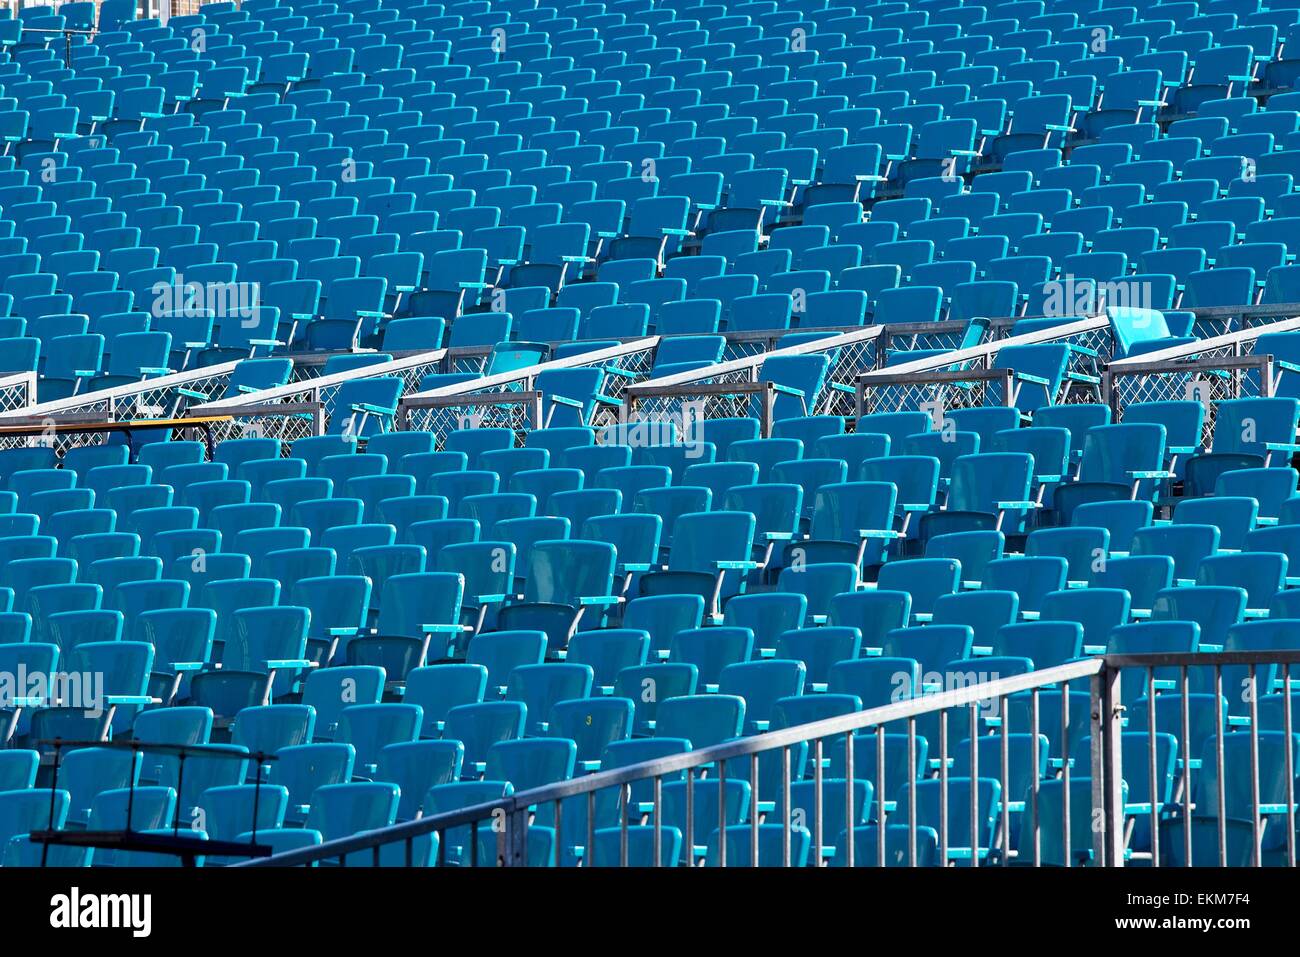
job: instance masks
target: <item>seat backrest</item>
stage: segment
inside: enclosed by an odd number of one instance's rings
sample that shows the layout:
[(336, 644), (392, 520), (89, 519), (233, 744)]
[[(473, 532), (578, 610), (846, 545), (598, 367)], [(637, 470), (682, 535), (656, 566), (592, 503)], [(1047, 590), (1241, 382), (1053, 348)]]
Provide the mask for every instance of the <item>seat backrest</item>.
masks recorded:
[(1106, 311), (1112, 333), (1120, 347), (1120, 356), (1126, 355), (1138, 344), (1154, 340), (1169, 338), (1172, 334), (1162, 313), (1158, 310), (1133, 307), (1109, 306)]
[[(803, 402), (799, 397), (782, 394), (776, 396), (773, 407), (773, 420), (814, 414), (829, 370), (830, 356), (824, 353), (815, 354), (774, 356), (764, 360), (758, 371), (758, 381), (769, 381), (798, 390), (802, 394)], [(758, 416), (762, 406), (756, 401), (751, 406), (751, 415)]]
[(1166, 439), (1165, 426), (1155, 423), (1120, 424), (1091, 427), (1085, 436), (1079, 476), (1080, 481), (1100, 482), (1129, 485), (1131, 481), (1130, 472), (1157, 470), (1163, 468)]

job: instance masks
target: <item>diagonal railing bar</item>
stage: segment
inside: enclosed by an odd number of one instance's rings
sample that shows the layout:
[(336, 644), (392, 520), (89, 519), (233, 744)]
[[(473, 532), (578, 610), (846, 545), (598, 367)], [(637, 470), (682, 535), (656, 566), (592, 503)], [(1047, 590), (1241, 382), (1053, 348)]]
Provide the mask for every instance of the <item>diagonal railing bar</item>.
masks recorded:
[(826, 738), (921, 715), (1096, 675), (1104, 666), (1103, 658), (1091, 658), (1024, 674), (959, 687), (858, 712), (837, 716), (670, 756), (534, 788), (504, 799), (440, 815), (422, 818), (383, 829), (232, 866), (290, 866), (331, 859), (485, 819), (499, 811), (509, 815), (520, 810), (668, 774), (759, 754), (815, 739)]
[[(1097, 369), (1107, 361), (1114, 348), (1109, 321), (1105, 314), (1076, 320), (1029, 332), (988, 341), (972, 346), (860, 373), (855, 380), (855, 413), (913, 410), (938, 401), (945, 409), (987, 404), (988, 384), (1007, 377), (991, 373), (992, 365), (1001, 350), (1012, 346), (1065, 342), (1075, 347), (1072, 366), (1095, 377)], [(1011, 402), (1011, 389), (1004, 389), (999, 405)], [(1071, 400), (1071, 393), (1067, 392), (1065, 401)], [(1072, 392), (1085, 392), (1077, 387)]]
[(179, 400), (194, 401), (186, 399), (182, 389), (215, 398), (225, 387), (237, 363), (232, 361), (156, 377), (19, 408), (0, 411), (0, 424), (17, 424), (45, 418), (56, 419), (63, 417), (100, 417), (103, 421), (118, 418), (166, 418), (179, 411), (174, 407)]
[[(533, 386), (536, 377), (544, 371), (599, 366), (607, 371), (602, 397), (618, 402), (630, 385), (650, 375), (660, 336), (647, 336), (573, 355), (406, 395), (400, 403), (397, 419), (399, 428), (431, 431), (441, 440), (448, 432), (468, 426), (498, 426), (519, 429), (539, 426), (542, 415), (540, 398)], [(597, 407), (591, 425), (600, 426), (617, 420), (617, 414)]]

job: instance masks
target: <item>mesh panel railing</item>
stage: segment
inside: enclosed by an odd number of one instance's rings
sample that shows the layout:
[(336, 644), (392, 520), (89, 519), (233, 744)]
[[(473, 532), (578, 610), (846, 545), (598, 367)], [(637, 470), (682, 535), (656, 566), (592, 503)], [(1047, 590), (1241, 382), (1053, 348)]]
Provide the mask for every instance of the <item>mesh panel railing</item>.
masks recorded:
[(190, 371), (165, 375), (108, 389), (104, 389), (57, 400), (20, 407), (0, 413), (0, 425), (62, 424), (174, 418), (184, 415), (196, 405), (218, 397), (226, 390), (236, 362), (227, 362)]
[(33, 371), (0, 376), (0, 415), (19, 412), (31, 406), (36, 400), (36, 375)]
[(623, 400), (630, 385), (645, 380), (652, 369), (659, 337), (648, 337), (597, 350), (406, 396), (399, 405), (399, 428), (433, 432), (439, 443), (451, 432), (465, 427), (503, 427), (521, 431), (544, 424), (546, 417), (540, 393), (534, 388), (537, 375), (546, 370), (599, 367), (607, 370), (601, 395), (615, 402), (597, 402), (589, 424), (597, 428), (620, 421), (617, 403)]
[(1112, 362), (1102, 376), (1103, 395), (1112, 408), (1115, 421), (1120, 421), (1127, 406), (1134, 403), (1175, 400), (1199, 401), (1206, 406), (1204, 438), (1207, 447), (1213, 441), (1216, 404), (1222, 400), (1275, 395), (1279, 377), (1285, 372), (1291, 372), (1270, 355), (1256, 355), (1254, 351), (1258, 336), (1300, 330), (1300, 318), (1287, 318), (1220, 336)]
[(1210, 339), (1225, 336), (1237, 331), (1248, 331), (1260, 325), (1271, 323), (1280, 319), (1294, 318), (1300, 314), (1300, 303), (1260, 303), (1244, 305), (1196, 307), (1189, 309), (1195, 316), (1191, 333), (1201, 339)]
[(330, 428), (330, 409), (341, 388), (351, 382), (379, 377), (396, 377), (402, 380), (401, 394), (406, 395), (416, 391), (422, 378), (428, 374), (445, 371), (447, 351), (441, 349), (411, 355), (343, 372), (319, 376), (272, 389), (252, 392), (237, 398), (223, 399), (192, 406), (189, 414), (209, 416), (232, 416), (232, 421), (224, 426), (219, 437), (261, 435), (279, 438), (285, 442), (326, 431)]
[(846, 393), (858, 371), (875, 365), (878, 344), (886, 327), (874, 326), (853, 329), (795, 345), (732, 360), (705, 368), (652, 379), (629, 387), (623, 412), (626, 420), (676, 419), (687, 406), (693, 407), (692, 417), (699, 419), (757, 415), (762, 422), (763, 435), (770, 431), (771, 408), (776, 388), (772, 382), (759, 381), (763, 361), (771, 357), (827, 353), (831, 359), (826, 385), (808, 413), (851, 414), (853, 404)]
[[(97, 390), (38, 405), (22, 401), (24, 383), (0, 379), (0, 424), (27, 424), (38, 421), (63, 422), (85, 422), (172, 418), (197, 413), (193, 410), (214, 403), (237, 405), (241, 408), (241, 422), (221, 433), (222, 438), (263, 428), (268, 435), (281, 434), (293, 439), (309, 433), (310, 417), (300, 418), (298, 423), (285, 422), (286, 410), (255, 426), (249, 423), (248, 405), (286, 401), (310, 404), (315, 384), (332, 356), (358, 353), (317, 352), (289, 354), (293, 364), (289, 385), (279, 389), (224, 398), (236, 362), (225, 362), (103, 390)], [(418, 388), (419, 379), (430, 372), (463, 372), (481, 374), (491, 349), (473, 347), (439, 351), (446, 355), (437, 362), (427, 362), (428, 351), (394, 353), (395, 366), (385, 366), (389, 373), (404, 376), (407, 392)], [(365, 376), (371, 366), (338, 375), (344, 378)], [(402, 365), (408, 359), (418, 359), (414, 366)], [(327, 384), (323, 391), (327, 398), (331, 393)], [(271, 428), (278, 417), (280, 429)], [(34, 398), (34, 386), (26, 391)], [(292, 395), (286, 400), (281, 391)]]
[(802, 865), (1119, 866), (1140, 861), (1151, 866), (1296, 865), (1296, 752), (1292, 668), (1300, 659), (1297, 650), (1176, 654), (1108, 654), (1023, 674), (970, 681), (955, 673), (926, 676), (922, 694), (889, 704), (533, 788), (502, 799), (238, 865), (379, 864), (385, 847), (394, 850), (382, 863), (416, 863), (416, 840), (437, 840), (425, 864), (470, 866), (587, 866)]
[[(975, 346), (863, 373), (856, 377), (856, 414), (910, 410), (938, 407), (952, 409), (1012, 402), (1012, 390), (1008, 388), (1009, 370), (993, 370), (1000, 349), (1011, 346), (1060, 341), (1073, 346), (1070, 371), (1095, 378), (1114, 350), (1108, 318), (1097, 316), (1023, 334), (994, 340)], [(1066, 379), (1058, 402), (1094, 401), (1099, 397), (1088, 382)], [(1004, 386), (995, 394), (989, 387), (996, 382)]]

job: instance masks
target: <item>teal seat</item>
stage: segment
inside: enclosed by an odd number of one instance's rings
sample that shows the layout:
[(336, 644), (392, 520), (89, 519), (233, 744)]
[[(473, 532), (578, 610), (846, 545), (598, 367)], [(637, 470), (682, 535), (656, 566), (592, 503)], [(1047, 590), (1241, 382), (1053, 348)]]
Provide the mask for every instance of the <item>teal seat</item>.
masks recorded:
[[(730, 826), (726, 830), (726, 867), (781, 867), (783, 863), (785, 829), (779, 824), (764, 824), (758, 826), (758, 860), (754, 861), (752, 856), (751, 827), (747, 825)], [(790, 864), (794, 867), (807, 867), (811, 843), (811, 835), (807, 827), (795, 826), (789, 829), (790, 839)], [(719, 832), (715, 828), (709, 836), (705, 854), (705, 866), (712, 867), (722, 866)]]
[(568, 540), (535, 542), (528, 555), (525, 573), (525, 589), (522, 602), (504, 606), (500, 613), (500, 627), (509, 630), (527, 629), (543, 631), (548, 637), (549, 652), (553, 653), (565, 647), (580, 622), (598, 623), (606, 610), (622, 600), (612, 594), (616, 557), (615, 546), (604, 542)]
[(315, 743), (284, 748), (276, 754), (277, 760), (272, 762), (268, 779), (271, 784), (284, 786), (289, 791), (289, 800), (286, 811), (286, 821), (302, 823), (311, 809), (317, 788), (351, 782), (355, 760), (355, 749), (348, 743)]
[(690, 594), (699, 596), (705, 600), (711, 612), (716, 612), (720, 600), (739, 591), (742, 575), (757, 566), (750, 556), (755, 520), (752, 513), (717, 511), (706, 513), (692, 513), (681, 516), (674, 531), (673, 547), (666, 571), (646, 574), (641, 579), (642, 595)]
[(516, 666), (509, 672), (504, 696), (506, 700), (519, 701), (525, 705), (529, 719), (525, 730), (528, 735), (544, 735), (554, 733), (548, 726), (552, 710), (559, 702), (590, 697), (594, 673), (588, 665), (552, 662), (541, 664), (524, 664)]
[[(308, 829), (318, 831), (324, 842), (354, 835), (359, 832), (378, 829), (395, 823), (399, 800), (399, 786), (386, 782), (356, 782), (321, 786), (313, 795), (312, 805), (306, 824)], [(373, 852), (360, 851), (346, 857), (346, 866), (374, 866)], [(394, 845), (396, 851), (405, 851), (400, 845)]]
[(464, 577), (453, 573), (426, 572), (394, 575), (385, 582), (379, 608), (375, 635), (356, 638), (348, 644), (348, 663), (377, 665), (384, 668), (390, 682), (402, 682), (410, 670), (424, 664), (433, 640), (437, 640), (435, 655), (441, 657), (448, 641), (461, 633), (460, 615), (464, 589)]
[(412, 820), (419, 816), (425, 797), (431, 788), (456, 781), (460, 777), (465, 748), (461, 742), (452, 740), (438, 741), (422, 740), (418, 741), (400, 741), (384, 746), (379, 754), (376, 779), (398, 785), (401, 793), (397, 811), (397, 820)]
[(373, 777), (378, 766), (382, 749), (389, 744), (413, 741), (417, 739), (422, 720), (422, 711), (417, 705), (380, 703), (349, 705), (342, 710), (336, 740), (340, 743), (351, 744), (355, 751), (355, 772), (358, 777)]

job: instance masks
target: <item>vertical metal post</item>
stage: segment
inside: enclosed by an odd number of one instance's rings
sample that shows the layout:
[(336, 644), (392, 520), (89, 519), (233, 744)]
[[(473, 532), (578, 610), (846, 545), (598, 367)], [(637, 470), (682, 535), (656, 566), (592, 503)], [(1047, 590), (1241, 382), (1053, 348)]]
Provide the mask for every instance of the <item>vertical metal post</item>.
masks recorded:
[(1032, 827), (1032, 842), (1033, 867), (1041, 867), (1041, 848), (1039, 815), (1040, 767), (1042, 760), (1040, 751), (1041, 745), (1039, 737), (1040, 730), (1039, 713), (1039, 690), (1036, 686), (1031, 692), (1031, 743), (1033, 770), (1033, 780), (1030, 796), (1030, 808)]
[(558, 869), (562, 866), (561, 850), (563, 842), (561, 836), (564, 834), (562, 820), (562, 800), (557, 799), (554, 803), (554, 813), (555, 817), (554, 828), (556, 837), (554, 849), (553, 861), (554, 867)]
[(727, 836), (726, 832), (727, 824), (726, 819), (725, 760), (717, 761), (718, 769), (718, 826), (719, 834), (718, 857), (718, 864), (719, 868), (725, 868), (727, 863)]
[[(782, 867), (791, 867), (791, 761), (790, 748), (787, 744), (781, 751), (782, 769), (780, 805), (782, 812)], [(814, 861), (814, 866), (819, 865), (820, 858)]]
[(1192, 815), (1192, 787), (1191, 764), (1192, 760), (1190, 728), (1189, 679), (1188, 667), (1185, 665), (1180, 667), (1180, 689), (1181, 749), (1183, 753), (1182, 796), (1183, 841), (1184, 845), (1184, 866), (1191, 867), (1193, 862)]
[[(1224, 723), (1219, 719), (1216, 723), (1215, 745), (1216, 757), (1217, 805), (1218, 859), (1219, 867), (1227, 867), (1226, 798), (1224, 732)], [(1214, 673), (1215, 709), (1219, 709), (1219, 702), (1223, 701), (1222, 672), (1221, 666), (1216, 664), (1213, 669)]]
[(1283, 664), (1283, 696), (1285, 753), (1287, 837), (1287, 852), (1288, 866), (1294, 868), (1296, 864), (1295, 760), (1292, 746), (1293, 722), (1291, 695), (1291, 682), (1290, 663)]
[(524, 807), (507, 812), (505, 819), (505, 844), (506, 852), (502, 859), (503, 867), (527, 867), (527, 847), (528, 809)]
[[(845, 759), (845, 778), (851, 782), (854, 777), (854, 736), (851, 731), (844, 734)], [(855, 841), (855, 834), (854, 829), (850, 824), (846, 832), (846, 843), (845, 866), (850, 868), (854, 867)]]
[(1061, 738), (1060, 744), (1062, 767), (1062, 841), (1064, 859), (1063, 864), (1067, 868), (1072, 866), (1072, 837), (1070, 825), (1071, 815), (1071, 807), (1070, 722), (1070, 687), (1068, 682), (1062, 682), (1060, 714)]
[(628, 820), (630, 809), (631, 786), (627, 783), (619, 784), (620, 833), (619, 868), (628, 868)]
[(586, 798), (587, 814), (586, 845), (584, 854), (586, 866), (594, 866), (594, 847), (596, 791), (589, 791)]
[(998, 713), (1000, 718), (1001, 806), (1002, 854), (1002, 866), (1009, 866), (1011, 857), (1010, 820), (1010, 812), (1009, 805), (1012, 798), (1010, 783), (1009, 716), (1007, 710), (1007, 695), (1002, 695), (999, 699)]
[(1103, 664), (1101, 670), (1092, 677), (1091, 716), (1092, 810), (1102, 810), (1101, 828), (1093, 827), (1093, 851), (1095, 862), (1100, 866), (1122, 867), (1124, 856), (1123, 784), (1121, 760), (1122, 752), (1122, 708), (1120, 696), (1121, 669)]
[(686, 815), (684, 839), (687, 863), (688, 867), (694, 867), (694, 839), (695, 795), (695, 767), (687, 768), (686, 789)]
[[(1261, 799), (1260, 782), (1259, 727), (1257, 698), (1258, 692), (1258, 677), (1256, 665), (1252, 663), (1248, 667), (1249, 694), (1251, 794), (1252, 806), (1252, 867), (1262, 867), (1262, 853), (1261, 846), (1263, 835), (1262, 816), (1260, 812)], [(1292, 745), (1289, 738), (1285, 741), (1289, 750)]]
[(948, 825), (949, 812), (948, 808), (949, 798), (948, 741), (948, 709), (939, 710), (939, 822), (939, 854), (941, 866), (946, 866), (949, 842)]
[(919, 778), (917, 763), (916, 722), (915, 715), (907, 718), (908, 774), (908, 867), (917, 867), (917, 831), (915, 785)]
[[(878, 725), (876, 729), (876, 747), (877, 769), (876, 791), (877, 821), (877, 843), (878, 865), (883, 868), (886, 862), (886, 833), (887, 813), (885, 809), (886, 782), (885, 777), (885, 756), (884, 725)], [(851, 773), (851, 763), (849, 767)]]
[(662, 776), (656, 775), (653, 780), (654, 827), (653, 834), (653, 860), (652, 867), (661, 867), (662, 845)]
[[(813, 844), (814, 866), (820, 866), (824, 841), (823, 824), (823, 805), (824, 801), (822, 792), (823, 782), (822, 762), (823, 754), (823, 739), (817, 738), (813, 743), (813, 756), (814, 760), (813, 771), (814, 786), (813, 831)], [(848, 823), (848, 829), (852, 830), (856, 823), (852, 821)]]
[(969, 810), (970, 824), (970, 867), (979, 868), (980, 838), (979, 815), (979, 779), (978, 726), (979, 704), (973, 700), (968, 706), (968, 714), (970, 741), (969, 746), (970, 766)]
[(1151, 864), (1153, 868), (1160, 866), (1160, 847), (1159, 824), (1163, 800), (1163, 796), (1157, 793), (1158, 781), (1156, 748), (1157, 744), (1154, 667), (1147, 671), (1147, 681), (1148, 765), (1147, 769), (1148, 777), (1149, 794), (1151, 801), (1150, 816)]

